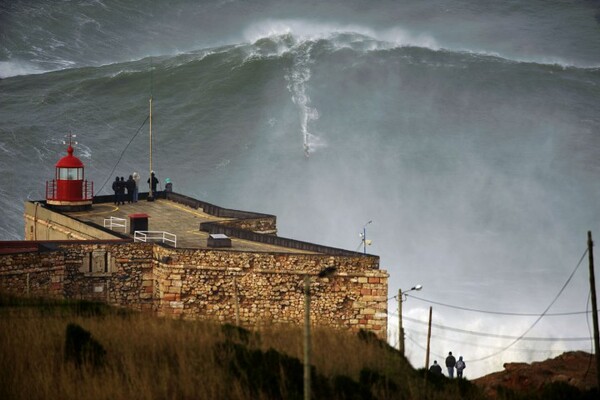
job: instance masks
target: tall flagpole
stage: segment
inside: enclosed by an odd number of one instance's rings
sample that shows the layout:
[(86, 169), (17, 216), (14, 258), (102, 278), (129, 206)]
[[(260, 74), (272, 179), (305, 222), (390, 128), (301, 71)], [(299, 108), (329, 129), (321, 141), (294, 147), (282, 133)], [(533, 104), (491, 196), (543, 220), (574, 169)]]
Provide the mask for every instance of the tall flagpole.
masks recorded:
[(149, 175), (150, 179), (149, 182), (149, 196), (148, 198), (151, 202), (153, 199), (153, 192), (152, 188), (153, 182), (152, 169), (153, 171), (152, 164), (152, 93), (149, 100)]
[(153, 89), (153, 60), (150, 56), (150, 85), (149, 108), (149, 190), (148, 201), (154, 201), (153, 184), (153, 177), (152, 173), (153, 169), (152, 162), (152, 129), (152, 111)]

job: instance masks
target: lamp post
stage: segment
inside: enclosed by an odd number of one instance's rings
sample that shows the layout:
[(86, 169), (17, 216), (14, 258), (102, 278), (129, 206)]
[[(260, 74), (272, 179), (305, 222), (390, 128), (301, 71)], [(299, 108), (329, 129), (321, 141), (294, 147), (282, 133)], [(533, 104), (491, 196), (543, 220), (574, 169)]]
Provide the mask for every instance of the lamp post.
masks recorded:
[[(304, 400), (310, 400), (311, 396), (311, 370), (310, 366), (311, 350), (311, 339), (310, 316), (310, 304), (311, 300), (310, 285), (311, 282), (309, 273), (304, 276), (305, 315), (304, 324)], [(321, 270), (317, 275), (318, 278), (330, 277), (338, 268), (334, 266), (328, 266)]]
[(406, 297), (406, 293), (413, 291), (419, 291), (422, 289), (422, 285), (419, 284), (404, 292), (400, 288), (398, 293), (399, 327), (399, 350), (401, 355), (404, 355), (405, 351), (404, 340), (404, 332), (402, 318), (402, 304), (405, 300), (402, 296)]

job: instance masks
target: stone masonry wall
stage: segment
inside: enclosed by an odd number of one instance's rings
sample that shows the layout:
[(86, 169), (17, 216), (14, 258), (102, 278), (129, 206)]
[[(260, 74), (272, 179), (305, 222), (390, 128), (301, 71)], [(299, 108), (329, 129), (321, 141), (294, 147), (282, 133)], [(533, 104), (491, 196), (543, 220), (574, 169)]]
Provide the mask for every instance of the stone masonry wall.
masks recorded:
[(139, 310), (154, 310), (153, 286), (154, 280), (153, 275), (152, 244), (140, 243), (120, 243), (118, 244), (71, 244), (60, 246), (66, 253), (66, 276), (64, 288), (65, 298), (83, 298), (107, 302), (111, 304)]
[[(385, 340), (387, 335), (387, 272), (378, 269), (378, 256), (333, 256), (318, 254), (251, 253), (206, 249), (198, 250), (169, 248), (145, 243), (80, 241), (60, 243), (57, 251), (10, 254), (0, 254), (0, 290), (14, 293), (59, 296), (67, 298), (95, 300), (143, 311), (153, 311), (161, 315), (235, 322), (237, 306), (240, 323), (246, 327), (275, 323), (303, 324), (304, 314), (304, 277), (309, 274), (311, 281), (311, 315), (313, 324), (353, 330), (366, 329), (372, 331)], [(319, 271), (332, 266), (336, 267), (335, 273), (327, 278), (318, 278)]]
[(10, 293), (51, 296), (101, 301), (138, 310), (153, 310), (153, 282), (152, 244), (127, 243), (105, 244), (78, 242), (60, 245), (58, 250), (47, 252), (34, 252), (0, 255), (0, 289)]
[[(302, 254), (252, 253), (210, 250), (175, 250), (156, 246), (154, 259), (159, 260), (155, 272), (155, 296), (158, 300), (157, 309), (161, 315), (178, 315), (188, 318), (205, 318), (231, 322), (236, 322), (236, 303), (239, 310), (239, 321), (244, 325), (257, 325), (275, 323), (303, 324), (304, 315), (304, 276), (309, 275), (311, 279), (311, 312), (313, 324), (354, 330), (367, 329), (386, 340), (387, 330), (387, 272), (378, 270), (378, 257), (349, 257)], [(336, 272), (329, 278), (320, 278), (316, 276), (323, 268), (336, 266)]]
[(65, 261), (64, 254), (58, 251), (41, 253), (35, 252), (29, 252), (14, 254), (0, 255), (0, 289), (4, 292), (36, 296), (62, 297), (63, 293), (63, 282), (65, 274)]
[(221, 224), (235, 228), (247, 230), (259, 233), (277, 234), (276, 221), (275, 217), (265, 217), (263, 218), (259, 218), (237, 219), (227, 221), (222, 221)]

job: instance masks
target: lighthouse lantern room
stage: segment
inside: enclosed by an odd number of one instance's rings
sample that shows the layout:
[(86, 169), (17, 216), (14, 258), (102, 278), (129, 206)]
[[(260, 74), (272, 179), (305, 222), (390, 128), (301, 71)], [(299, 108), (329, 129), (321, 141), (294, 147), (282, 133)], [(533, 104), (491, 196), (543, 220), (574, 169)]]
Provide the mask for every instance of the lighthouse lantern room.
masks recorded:
[(72, 155), (74, 151), (71, 140), (72, 135), (69, 135), (69, 145), (67, 149), (68, 155), (62, 158), (56, 163), (55, 174), (55, 179), (46, 182), (46, 203), (55, 207), (68, 210), (85, 209), (91, 207), (93, 198), (93, 182), (84, 181), (84, 164), (76, 157)]

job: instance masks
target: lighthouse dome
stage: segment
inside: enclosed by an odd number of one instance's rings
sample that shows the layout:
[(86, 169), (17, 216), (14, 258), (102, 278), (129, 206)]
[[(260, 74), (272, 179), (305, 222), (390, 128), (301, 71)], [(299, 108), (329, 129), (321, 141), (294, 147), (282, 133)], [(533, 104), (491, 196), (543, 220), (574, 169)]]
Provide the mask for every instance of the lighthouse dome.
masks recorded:
[(74, 150), (70, 144), (67, 150), (68, 154), (68, 155), (63, 157), (56, 163), (56, 167), (59, 168), (81, 168), (85, 165), (76, 157), (72, 155)]

